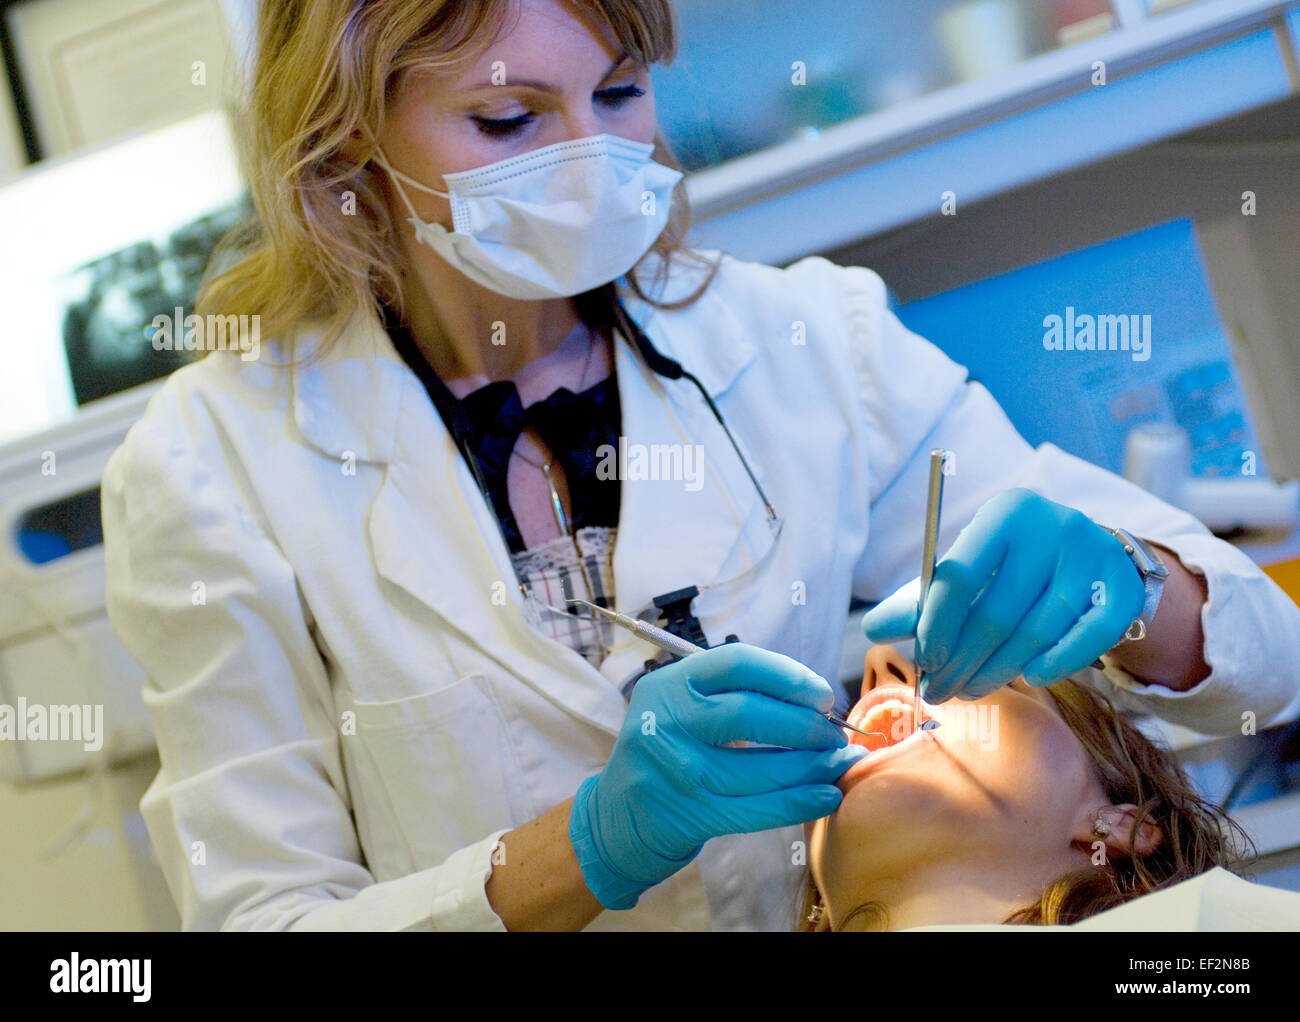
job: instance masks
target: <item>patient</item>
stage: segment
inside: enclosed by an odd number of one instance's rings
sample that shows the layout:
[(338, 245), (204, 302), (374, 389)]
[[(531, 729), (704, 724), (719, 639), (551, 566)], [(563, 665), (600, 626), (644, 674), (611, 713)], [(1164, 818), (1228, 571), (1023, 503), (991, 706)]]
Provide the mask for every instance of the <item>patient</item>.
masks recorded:
[(837, 813), (805, 826), (811, 868), (798, 928), (805, 930), (895, 930), (928, 925), (986, 923), (1067, 924), (1221, 866), (1239, 873), (1247, 843), (1244, 833), (1219, 810), (1201, 799), (1173, 757), (1127, 723), (1104, 697), (1071, 680), (1036, 689), (1020, 679), (982, 699), (925, 706), (925, 716), (940, 720), (940, 728), (911, 733), (913, 668), (892, 646), (876, 646), (868, 653), (861, 699), (847, 718), (852, 725), (887, 737), (851, 740), (878, 749), (839, 779), (844, 798)]

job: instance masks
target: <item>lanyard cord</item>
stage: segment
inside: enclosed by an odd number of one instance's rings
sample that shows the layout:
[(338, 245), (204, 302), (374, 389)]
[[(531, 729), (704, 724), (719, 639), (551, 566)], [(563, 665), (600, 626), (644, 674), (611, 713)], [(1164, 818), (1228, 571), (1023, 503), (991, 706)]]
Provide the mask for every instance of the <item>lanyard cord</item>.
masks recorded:
[(615, 297), (613, 302), (616, 321), (624, 334), (632, 339), (646, 363), (657, 374), (669, 379), (687, 378), (695, 385), (727, 437), (764, 504), (770, 524), (779, 520), (775, 510), (762, 488), (715, 403), (699, 379), (684, 369), (680, 363), (664, 355), (654, 348), (648, 338), (627, 312), (620, 299)]
[[(381, 302), (384, 327), (399, 354), (420, 380), (462, 455), (487, 505), (496, 517), (496, 509), (469, 439), (472, 429), (468, 414), (419, 351), (409, 330), (390, 306)], [(779, 521), (777, 513), (760, 484), (715, 403), (699, 379), (684, 369), (680, 363), (660, 353), (625, 309), (621, 300), (615, 295), (612, 300), (615, 322), (623, 334), (633, 342), (648, 367), (658, 375), (674, 380), (685, 378), (694, 384), (722, 428), (764, 504), (770, 524)]]
[(773, 506), (763, 490), (716, 405), (700, 381), (692, 374), (682, 369), (682, 375), (693, 383), (698, 389), (724, 431), (746, 472), (763, 502), (768, 516), (769, 523), (777, 521), (777, 515)]

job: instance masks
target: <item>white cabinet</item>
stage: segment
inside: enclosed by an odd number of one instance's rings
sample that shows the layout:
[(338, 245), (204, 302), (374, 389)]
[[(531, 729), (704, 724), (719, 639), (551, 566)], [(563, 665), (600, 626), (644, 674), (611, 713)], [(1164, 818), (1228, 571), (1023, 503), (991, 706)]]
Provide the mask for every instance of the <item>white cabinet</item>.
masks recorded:
[[(1201, 0), (1155, 15), (1139, 4), (1031, 4), (1017, 43), (993, 55), (961, 57), (953, 39), (990, 34), (996, 15), (982, 28), (973, 14), (964, 32), (942, 31), (943, 18), (972, 5), (932, 0), (893, 4), (789, 3), (750, 6), (727, 22), (720, 16), (731, 4), (682, 0), (682, 51), (672, 68), (655, 70), (661, 127), (687, 169), (697, 244), (725, 248), (740, 257), (780, 265), (938, 214), (947, 194), (966, 204), (1291, 96), (1300, 3), (1257, 0)], [(1072, 29), (1092, 17), (1099, 35)]]

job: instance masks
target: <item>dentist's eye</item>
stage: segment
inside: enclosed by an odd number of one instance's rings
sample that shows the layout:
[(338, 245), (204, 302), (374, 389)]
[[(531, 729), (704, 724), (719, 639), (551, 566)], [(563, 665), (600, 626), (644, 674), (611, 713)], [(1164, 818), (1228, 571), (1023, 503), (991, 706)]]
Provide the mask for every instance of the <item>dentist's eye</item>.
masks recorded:
[(475, 115), (470, 116), (482, 133), (491, 137), (499, 137), (508, 136), (516, 133), (534, 120), (535, 114), (527, 113), (514, 118), (502, 120), (490, 119)]
[(606, 89), (596, 93), (595, 95), (603, 105), (615, 109), (619, 108), (628, 101), (645, 95), (645, 90), (633, 84)]

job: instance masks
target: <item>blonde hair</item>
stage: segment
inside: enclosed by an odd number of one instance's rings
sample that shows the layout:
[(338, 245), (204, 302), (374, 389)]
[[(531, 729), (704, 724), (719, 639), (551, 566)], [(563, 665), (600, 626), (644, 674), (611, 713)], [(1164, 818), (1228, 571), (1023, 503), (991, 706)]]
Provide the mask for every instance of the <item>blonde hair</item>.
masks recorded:
[[(413, 73), (449, 71), (472, 61), (503, 26), (514, 0), (276, 0), (259, 4), (258, 45), (249, 91), (238, 114), (237, 144), (257, 215), (224, 237), (208, 268), (229, 267), (204, 282), (196, 303), (198, 315), (258, 314), (262, 337), (276, 340), (306, 319), (324, 323), (313, 359), (335, 345), (355, 310), (370, 309), (377, 315), (381, 301), (401, 311), (405, 305), (394, 226), (372, 171), (373, 126), (383, 123), (387, 106)], [(677, 26), (671, 0), (578, 0), (580, 5), (605, 22), (628, 54), (640, 64), (671, 63), (678, 46)], [(674, 191), (672, 216), (649, 252), (659, 256), (651, 292), (667, 279), (674, 256), (709, 267), (709, 273), (695, 291), (674, 302), (653, 301), (630, 271), (628, 277), (635, 295), (662, 308), (684, 308), (700, 298), (719, 268), (684, 244), (691, 216), (683, 182)], [(680, 171), (681, 167), (658, 134), (653, 159)], [(344, 155), (345, 146), (367, 146), (367, 157), (358, 163)], [(344, 192), (355, 194), (355, 216), (344, 213)], [(613, 287), (598, 289), (600, 305), (614, 301)]]
[[(1101, 693), (1067, 679), (1045, 689), (1093, 763), (1094, 772), (1110, 804), (1132, 804), (1138, 807), (1133, 826), (1134, 834), (1148, 821), (1160, 830), (1161, 839), (1148, 854), (1108, 858), (1104, 865), (1073, 871), (1051, 882), (1036, 901), (1014, 912), (1003, 923), (1055, 925), (1072, 923), (1220, 866), (1240, 875), (1253, 848), (1246, 834), (1223, 810), (1200, 796), (1171, 751), (1158, 745), (1131, 724)], [(828, 928), (818, 892), (809, 872), (797, 927), (804, 931)], [(875, 929), (888, 929), (887, 907), (874, 901), (856, 908), (840, 922), (840, 928), (853, 917)], [(822, 917), (816, 924), (809, 915)]]

